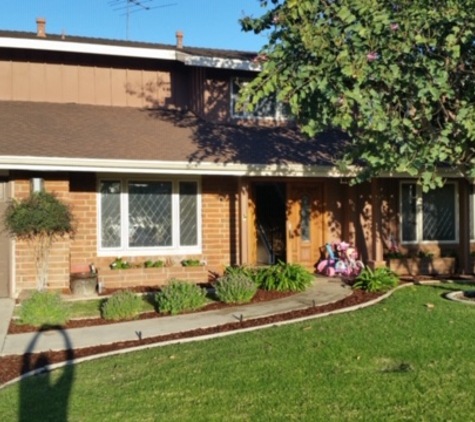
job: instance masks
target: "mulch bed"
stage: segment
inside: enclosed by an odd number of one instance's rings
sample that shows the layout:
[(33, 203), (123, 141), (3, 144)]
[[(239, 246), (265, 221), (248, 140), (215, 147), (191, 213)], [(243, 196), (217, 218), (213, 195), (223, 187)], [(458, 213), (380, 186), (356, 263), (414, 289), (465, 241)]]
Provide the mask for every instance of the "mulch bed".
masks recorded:
[[(137, 340), (120, 342), (116, 343), (66, 351), (51, 351), (44, 353), (27, 353), (23, 355), (13, 355), (0, 357), (0, 385), (18, 377), (32, 368), (37, 369), (52, 364), (68, 360), (91, 356), (122, 349), (168, 341), (239, 330), (240, 329), (266, 325), (334, 311), (364, 303), (381, 296), (381, 293), (370, 293), (359, 290), (354, 290), (351, 295), (335, 303), (298, 310), (268, 317), (224, 324), (219, 326)], [(253, 302), (279, 299), (289, 295), (289, 293), (259, 291), (259, 293)], [(60, 328), (71, 328), (104, 324), (105, 320), (97, 319), (91, 320), (84, 320), (72, 321)], [(206, 310), (223, 308), (227, 305), (218, 303), (210, 305)], [(145, 314), (141, 318), (161, 318), (159, 314), (155, 313)], [(31, 327), (27, 329), (23, 326), (26, 331), (38, 330)], [(105, 323), (110, 324), (110, 320)]]

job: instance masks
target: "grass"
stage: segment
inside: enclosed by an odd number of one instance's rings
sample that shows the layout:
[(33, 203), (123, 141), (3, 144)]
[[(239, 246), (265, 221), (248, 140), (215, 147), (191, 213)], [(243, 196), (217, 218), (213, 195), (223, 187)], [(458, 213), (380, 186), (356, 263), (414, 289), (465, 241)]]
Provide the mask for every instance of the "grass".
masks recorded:
[[(69, 306), (70, 315), (69, 313), (71, 319), (84, 318), (97, 318), (101, 316), (101, 312), (100, 311), (102, 304), (106, 299), (89, 299), (87, 300), (82, 300), (66, 301), (68, 308)], [(142, 312), (150, 312), (155, 310), (154, 298), (150, 295), (143, 295), (143, 301)], [(13, 317), (18, 317), (20, 313), (20, 308), (21, 307), (17, 306), (14, 311)]]
[(19, 420), (118, 421), (354, 421), (465, 421), (473, 419), (475, 375), (475, 343), (472, 336), (475, 307), (446, 300), (441, 295), (464, 287), (452, 283), (434, 286), (415, 286), (402, 289), (378, 305), (351, 313), (200, 342), (163, 347), (92, 361), (29, 379), (0, 391), (0, 412), (3, 420)]

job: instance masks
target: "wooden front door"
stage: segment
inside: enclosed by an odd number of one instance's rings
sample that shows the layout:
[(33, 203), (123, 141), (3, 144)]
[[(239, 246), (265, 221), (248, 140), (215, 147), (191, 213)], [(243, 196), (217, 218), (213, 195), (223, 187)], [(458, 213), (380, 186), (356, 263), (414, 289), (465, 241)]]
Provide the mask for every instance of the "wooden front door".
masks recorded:
[(314, 270), (313, 266), (320, 256), (319, 248), (323, 245), (324, 240), (323, 197), (323, 187), (321, 183), (289, 183), (287, 191), (287, 262), (300, 264), (312, 271)]
[[(8, 234), (4, 230), (3, 224), (0, 221), (0, 297), (10, 297), (11, 293), (10, 292), (10, 240)], [(7, 192), (8, 183), (0, 180), (0, 216), (2, 216), (7, 206), (8, 197)]]

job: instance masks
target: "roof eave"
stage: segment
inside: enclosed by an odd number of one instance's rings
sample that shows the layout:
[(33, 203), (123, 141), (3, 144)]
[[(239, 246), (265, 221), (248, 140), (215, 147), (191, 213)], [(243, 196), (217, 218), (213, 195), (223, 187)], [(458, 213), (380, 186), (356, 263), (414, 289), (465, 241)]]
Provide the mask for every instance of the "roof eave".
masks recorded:
[(30, 157), (22, 156), (0, 156), (0, 170), (17, 170), (58, 172), (65, 171), (108, 173), (162, 174), (199, 175), (258, 176), (316, 177), (342, 177), (335, 167), (325, 166), (290, 164), (239, 164), (235, 163), (185, 162), (156, 161), (140, 160), (109, 160), (85, 158)]
[(190, 66), (214, 68), (230, 69), (239, 70), (258, 72), (262, 70), (262, 68), (260, 64), (251, 61), (227, 58), (213, 57), (209, 57), (196, 55), (192, 55), (177, 51), (177, 59), (185, 64), (185, 65)]
[(261, 70), (261, 66), (257, 63), (251, 61), (238, 59), (218, 57), (211, 57), (199, 55), (194, 55), (173, 49), (139, 47), (135, 46), (122, 46), (109, 44), (91, 43), (87, 43), (64, 40), (32, 39), (9, 37), (0, 37), (0, 48), (10, 48), (31, 50), (63, 52), (100, 55), (126, 57), (156, 59), (179, 61), (189, 66), (193, 66), (253, 71), (257, 72)]
[(0, 47), (48, 51), (79, 53), (103, 55), (158, 59), (171, 60), (176, 60), (176, 52), (172, 49), (158, 49), (139, 47), (120, 46), (104, 44), (93, 44), (61, 40), (62, 41), (43, 39), (25, 39), (10, 37), (0, 38)]

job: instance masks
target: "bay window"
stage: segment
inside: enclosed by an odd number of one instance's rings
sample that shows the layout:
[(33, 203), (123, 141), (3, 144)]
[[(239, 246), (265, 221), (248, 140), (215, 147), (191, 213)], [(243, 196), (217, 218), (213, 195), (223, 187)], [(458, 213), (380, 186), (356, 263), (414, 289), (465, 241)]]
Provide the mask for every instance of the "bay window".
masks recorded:
[(98, 216), (99, 220), (99, 248), (101, 252), (115, 254), (122, 253), (127, 255), (177, 253), (200, 253), (201, 246), (200, 223), (200, 204), (199, 183), (195, 180), (147, 180), (118, 178), (108, 180), (104, 179), (99, 182)]

